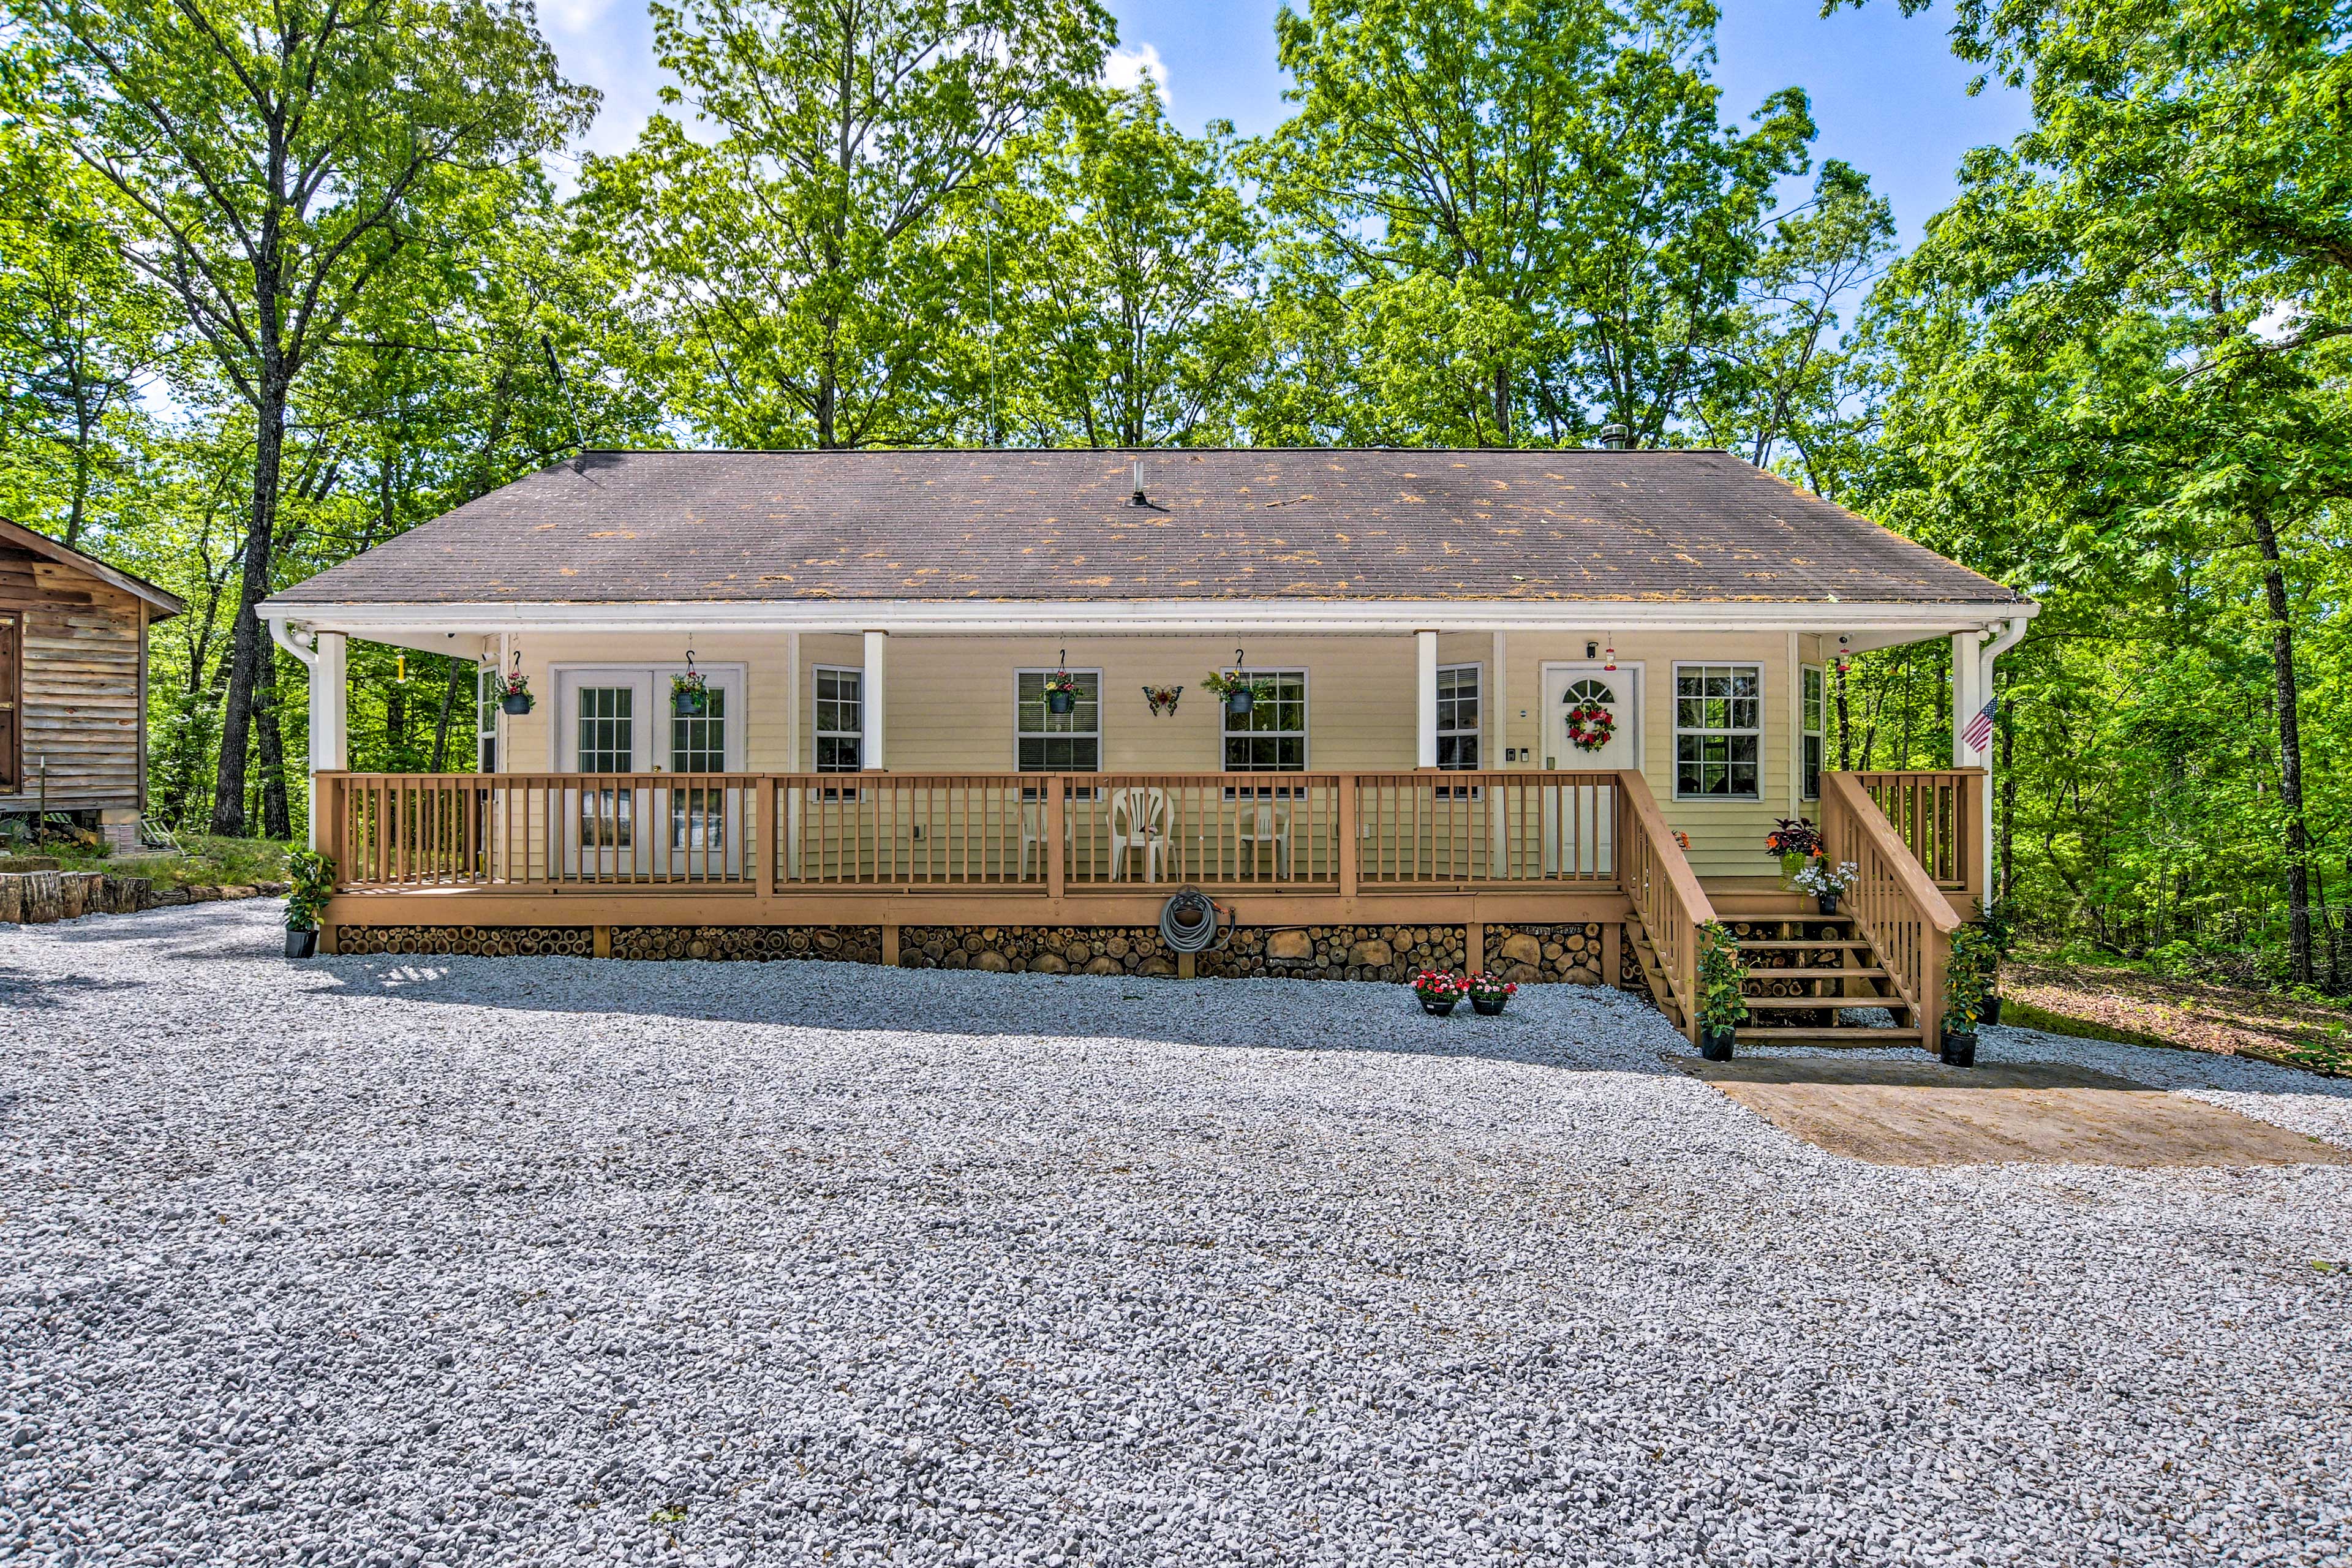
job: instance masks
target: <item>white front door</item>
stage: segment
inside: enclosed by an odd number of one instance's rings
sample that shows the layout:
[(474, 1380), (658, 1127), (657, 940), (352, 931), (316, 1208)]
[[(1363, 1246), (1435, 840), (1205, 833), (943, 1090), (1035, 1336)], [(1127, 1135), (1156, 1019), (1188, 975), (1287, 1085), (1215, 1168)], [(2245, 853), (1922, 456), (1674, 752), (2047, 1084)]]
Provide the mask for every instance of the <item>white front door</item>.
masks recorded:
[[(1622, 663), (1612, 671), (1597, 663), (1545, 665), (1543, 672), (1543, 706), (1539, 756), (1546, 770), (1576, 773), (1632, 771), (1640, 768), (1641, 666)], [(1600, 786), (1577, 786), (1548, 792), (1546, 816), (1546, 867), (1551, 874), (1604, 875), (1613, 868), (1615, 796), (1612, 791)], [(1580, 727), (1589, 741), (1594, 723), (1589, 715), (1598, 710), (1613, 721), (1606, 739), (1590, 749), (1571, 737), (1572, 721), (1579, 713), (1588, 715)]]
[(704, 672), (708, 687), (698, 714), (677, 713), (669, 681), (677, 668), (574, 668), (557, 670), (556, 763), (559, 771), (601, 776), (567, 792), (566, 871), (576, 876), (741, 877), (750, 862), (748, 790), (738, 784), (698, 784), (681, 787), (654, 784), (646, 774), (712, 774), (741, 770), (745, 708), (743, 670), (736, 667)]

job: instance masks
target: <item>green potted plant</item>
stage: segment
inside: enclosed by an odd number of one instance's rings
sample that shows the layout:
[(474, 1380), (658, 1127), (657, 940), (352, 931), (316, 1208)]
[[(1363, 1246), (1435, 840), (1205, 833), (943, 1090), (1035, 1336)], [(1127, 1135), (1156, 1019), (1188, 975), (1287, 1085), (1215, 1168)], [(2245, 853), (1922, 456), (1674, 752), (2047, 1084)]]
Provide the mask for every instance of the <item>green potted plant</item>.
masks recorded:
[(1447, 1016), (1454, 1011), (1466, 989), (1465, 984), (1446, 971), (1423, 970), (1417, 974), (1411, 984), (1424, 1012), (1435, 1016)]
[(1066, 715), (1072, 711), (1080, 690), (1078, 678), (1065, 668), (1045, 675), (1043, 684), (1044, 694), (1048, 710), (1055, 715)]
[(708, 683), (702, 673), (689, 666), (687, 669), (671, 677), (671, 700), (674, 715), (680, 717), (699, 717), (707, 711), (708, 697)]
[(1696, 984), (1696, 1006), (1701, 1030), (1700, 1048), (1702, 1057), (1710, 1061), (1730, 1060), (1735, 1052), (1737, 1026), (1750, 1016), (1744, 992), (1748, 971), (1740, 961), (1737, 941), (1729, 930), (1719, 921), (1709, 921), (1699, 929)]
[(1982, 1019), (1984, 1001), (1991, 984), (1997, 957), (1992, 940), (1981, 924), (1970, 921), (1952, 933), (1946, 973), (1944, 1006), (1939, 1057), (1946, 1065), (1963, 1068), (1974, 1066), (1978, 1026)]
[(286, 955), (290, 959), (308, 959), (315, 952), (320, 918), (334, 889), (335, 868), (332, 859), (315, 851), (299, 850), (287, 855), (286, 867), (289, 884), (286, 914)]
[(1248, 676), (1244, 671), (1213, 672), (1203, 679), (1203, 687), (1223, 701), (1228, 710), (1236, 716), (1251, 714), (1257, 700), (1272, 700), (1275, 694), (1272, 680)]
[(1851, 860), (1832, 866), (1825, 856), (1816, 856), (1796, 873), (1790, 883), (1791, 890), (1812, 896), (1817, 900), (1819, 911), (1824, 917), (1837, 914), (1843, 898), (1858, 879), (1858, 865)]
[(1496, 1016), (1503, 1013), (1510, 996), (1516, 993), (1517, 984), (1490, 971), (1482, 971), (1465, 977), (1464, 984), (1475, 1013), (1480, 1016)]
[(2000, 973), (2014, 945), (2014, 928), (2006, 899), (1979, 903), (1979, 923), (1984, 931), (1991, 951), (1991, 967), (1984, 993), (1980, 1023), (1989, 1026), (2000, 1025), (2002, 997), (2000, 989)]
[(536, 700), (529, 689), (529, 677), (517, 670), (499, 677), (495, 684), (501, 710), (509, 715), (520, 715), (530, 713)]
[(1801, 817), (1796, 819), (1777, 819), (1775, 828), (1766, 836), (1765, 852), (1780, 859), (1782, 870), (1784, 886), (1793, 887), (1796, 876), (1813, 860), (1826, 853), (1824, 841), (1817, 826), (1809, 820)]

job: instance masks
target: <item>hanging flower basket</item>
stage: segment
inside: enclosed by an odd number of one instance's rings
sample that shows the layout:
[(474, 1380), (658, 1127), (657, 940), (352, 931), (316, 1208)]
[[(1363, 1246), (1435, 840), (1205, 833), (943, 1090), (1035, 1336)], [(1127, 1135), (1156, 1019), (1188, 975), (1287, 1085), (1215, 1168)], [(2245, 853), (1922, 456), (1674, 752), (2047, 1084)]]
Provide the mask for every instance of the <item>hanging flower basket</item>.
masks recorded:
[(1213, 672), (1202, 680), (1203, 687), (1223, 700), (1229, 712), (1237, 716), (1251, 714), (1257, 700), (1272, 701), (1275, 696), (1274, 683), (1268, 679), (1252, 678), (1242, 672)]
[(1072, 712), (1080, 689), (1078, 679), (1067, 670), (1058, 670), (1045, 676), (1044, 682), (1044, 693), (1048, 711), (1056, 715), (1066, 715)]
[(699, 672), (690, 668), (684, 672), (671, 677), (671, 694), (673, 712), (677, 717), (700, 717), (708, 710), (708, 689), (706, 678)]
[(528, 689), (528, 677), (518, 671), (499, 678), (496, 689), (502, 711), (510, 715), (528, 714), (535, 705), (535, 699)]
[(1586, 702), (1571, 708), (1566, 717), (1566, 736), (1578, 749), (1589, 752), (1604, 748), (1613, 734), (1617, 723), (1611, 710), (1597, 702)]

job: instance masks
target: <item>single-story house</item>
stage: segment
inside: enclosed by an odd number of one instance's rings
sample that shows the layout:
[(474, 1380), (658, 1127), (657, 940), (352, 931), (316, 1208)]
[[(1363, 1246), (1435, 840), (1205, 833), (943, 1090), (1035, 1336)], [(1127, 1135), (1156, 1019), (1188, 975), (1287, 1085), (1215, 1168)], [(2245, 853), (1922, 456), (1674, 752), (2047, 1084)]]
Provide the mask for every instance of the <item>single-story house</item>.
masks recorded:
[[(858, 956), (911, 965), (1388, 976), (1431, 960), (1647, 988), (1688, 1026), (1698, 924), (1725, 917), (1766, 962), (1838, 976), (1787, 980), (1755, 1034), (1781, 1038), (1835, 1024), (1825, 996), (1890, 1005), (1914, 1027), (1937, 1001), (1943, 939), (1986, 885), (1986, 757), (1958, 740), (1948, 772), (1841, 775), (1831, 767), (1830, 679), (1842, 653), (1949, 637), (1967, 713), (2036, 607), (2011, 590), (1722, 451), (1245, 450), (593, 451), (528, 477), (272, 596), (259, 613), (312, 671), (313, 831), (342, 878), (327, 916), (330, 949)], [(344, 638), (478, 658), (485, 693), (478, 769), (460, 775), (362, 776), (344, 772)], [(1842, 929), (1809, 921), (1761, 846), (1776, 817), (1820, 817), (1838, 855), (1864, 868)], [(1195, 906), (1160, 918), (1184, 885), (1223, 907), (1209, 953)]]
[(68, 820), (121, 848), (136, 848), (145, 801), (148, 628), (185, 608), (178, 596), (34, 531), (0, 518), (0, 818), (26, 821), (40, 815)]

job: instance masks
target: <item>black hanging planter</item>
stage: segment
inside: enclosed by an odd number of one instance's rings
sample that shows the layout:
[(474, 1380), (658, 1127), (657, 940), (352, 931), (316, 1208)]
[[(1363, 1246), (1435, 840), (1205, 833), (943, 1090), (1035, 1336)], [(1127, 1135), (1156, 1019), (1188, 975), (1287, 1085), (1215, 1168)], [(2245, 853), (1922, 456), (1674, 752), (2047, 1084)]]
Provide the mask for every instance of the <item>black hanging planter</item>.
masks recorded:
[(315, 928), (298, 928), (289, 927), (286, 931), (286, 956), (290, 960), (309, 959), (314, 955), (319, 933)]
[(500, 700), (500, 709), (508, 715), (520, 715), (529, 713), (534, 705), (534, 700), (530, 694), (526, 692), (506, 695)]
[(1066, 715), (1072, 712), (1075, 705), (1075, 693), (1066, 689), (1054, 689), (1046, 693), (1046, 703), (1048, 711), (1055, 715)]
[(1978, 1036), (1973, 1028), (1962, 1030), (1947, 1027), (1943, 1033), (1939, 1058), (1944, 1065), (1956, 1068), (1974, 1068)]
[(1454, 1010), (1459, 999), (1455, 997), (1441, 998), (1421, 994), (1419, 1000), (1424, 1012), (1433, 1016), (1444, 1017), (1449, 1016)]
[(1493, 999), (1473, 996), (1472, 1001), (1474, 1011), (1480, 1016), (1498, 1016), (1502, 1015), (1507, 1005), (1505, 999)]
[(1730, 1028), (1719, 1029), (1702, 1027), (1699, 1054), (1707, 1061), (1727, 1061), (1733, 1059), (1736, 1047), (1736, 1030)]
[(678, 717), (699, 717), (705, 713), (707, 707), (707, 692), (701, 689), (679, 689), (673, 692), (673, 714)]
[(1239, 716), (1251, 714), (1254, 708), (1254, 693), (1249, 688), (1236, 688), (1229, 694), (1226, 700), (1229, 712)]

